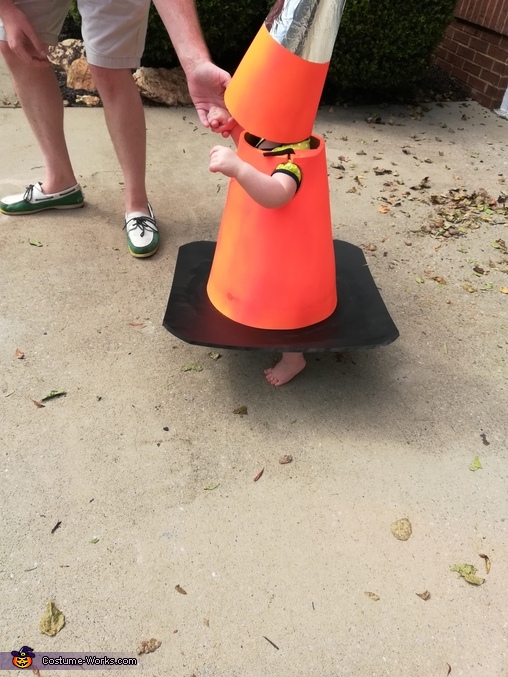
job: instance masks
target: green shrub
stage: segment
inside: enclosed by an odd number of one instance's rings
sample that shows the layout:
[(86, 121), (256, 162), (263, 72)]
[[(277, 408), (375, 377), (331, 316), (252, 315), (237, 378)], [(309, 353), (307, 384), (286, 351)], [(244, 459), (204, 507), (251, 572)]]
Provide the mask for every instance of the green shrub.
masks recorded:
[[(432, 53), (441, 40), (446, 27), (452, 19), (455, 0), (421, 0), (415, 3), (404, 0), (347, 0), (332, 58), (325, 89), (325, 100), (332, 101), (350, 93), (367, 92), (375, 94), (400, 90), (418, 80), (426, 70)], [(231, 73), (235, 69), (273, 4), (273, 0), (234, 2), (230, 0), (195, 0), (205, 38), (213, 60)], [(152, 4), (150, 12), (146, 46), (142, 62), (144, 66), (173, 67), (179, 64), (161, 20)], [(68, 19), (79, 30), (80, 20), (74, 0)]]
[[(196, 5), (206, 42), (213, 60), (222, 67), (230, 71), (235, 69), (267, 14), (271, 3), (266, 0), (260, 3), (248, 2), (244, 4), (227, 0), (196, 0)], [(144, 66), (161, 66), (172, 67), (178, 65), (178, 61), (163, 24), (153, 4), (150, 11), (148, 31), (145, 50), (142, 61)]]
[(421, 0), (415, 3), (404, 0), (347, 0), (328, 75), (326, 90), (328, 94), (368, 91), (375, 93), (399, 90), (417, 81), (424, 73), (429, 63), (431, 54), (443, 38), (445, 29), (452, 19), (456, 0)]

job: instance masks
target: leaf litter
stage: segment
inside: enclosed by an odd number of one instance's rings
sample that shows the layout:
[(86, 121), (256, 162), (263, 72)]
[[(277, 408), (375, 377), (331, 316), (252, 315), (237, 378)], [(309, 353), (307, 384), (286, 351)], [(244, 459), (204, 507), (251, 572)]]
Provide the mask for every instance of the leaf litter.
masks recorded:
[[(421, 230), (428, 233), (432, 236), (441, 239), (465, 235), (469, 231), (477, 229), (484, 223), (491, 225), (508, 225), (508, 205), (506, 201), (506, 197), (503, 193), (496, 199), (491, 196), (483, 188), (470, 192), (463, 188), (454, 188), (439, 195), (430, 195), (431, 203), (437, 206), (437, 214), (429, 223), (422, 226)], [(497, 247), (506, 253), (506, 246), (503, 247), (503, 241), (497, 241)]]
[(472, 471), (476, 471), (483, 468), (483, 467), (480, 461), (479, 456), (475, 456), (472, 462), (469, 466), (469, 470)]
[(182, 372), (186, 372), (193, 371), (199, 372), (203, 371), (203, 367), (200, 365), (196, 363), (190, 363), (192, 364), (187, 364), (182, 366), (181, 369)]
[(479, 586), (483, 584), (486, 580), (476, 575), (477, 571), (476, 567), (474, 565), (465, 563), (458, 563), (451, 567), (451, 571), (457, 572), (460, 576), (464, 578), (468, 583)]
[(416, 593), (417, 597), (418, 596), (425, 601), (427, 601), (431, 596), (430, 592), (427, 590), (421, 593)]
[(391, 528), (392, 533), (398, 540), (407, 541), (410, 537), (412, 533), (412, 528), (409, 518), (402, 518), (392, 523)]
[(42, 402), (62, 396), (67, 394), (66, 391), (60, 390), (52, 390), (44, 396), (41, 400), (41, 402)]
[(65, 616), (56, 606), (54, 602), (50, 600), (47, 605), (39, 624), (39, 628), (40, 632), (49, 636), (54, 636), (65, 626)]
[(489, 557), (485, 554), (480, 553), (479, 556), (479, 557), (484, 559), (485, 561), (486, 573), (488, 574), (490, 573), (491, 565), (491, 561)]
[(160, 647), (162, 643), (160, 640), (156, 640), (154, 637), (149, 640), (143, 640), (137, 650), (137, 655), (147, 654), (152, 653)]

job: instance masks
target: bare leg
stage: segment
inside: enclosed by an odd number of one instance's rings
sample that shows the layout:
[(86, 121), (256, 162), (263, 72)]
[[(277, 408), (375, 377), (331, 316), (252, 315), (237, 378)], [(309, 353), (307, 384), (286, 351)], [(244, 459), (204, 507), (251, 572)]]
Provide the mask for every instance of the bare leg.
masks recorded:
[(110, 69), (91, 65), (90, 69), (103, 103), (106, 122), (120, 165), (124, 175), (126, 212), (142, 212), (148, 214), (147, 207), (148, 202), (145, 183), (146, 161), (146, 132), (144, 112), (140, 96), (130, 70), (126, 69)]
[(263, 371), (268, 382), (275, 386), (279, 386), (286, 383), (303, 370), (306, 365), (306, 361), (302, 353), (286, 353), (282, 353), (282, 357), (275, 367), (266, 369)]
[(73, 186), (77, 183), (71, 164), (65, 139), (63, 122), (64, 112), (62, 98), (56, 77), (50, 64), (43, 67), (32, 66), (25, 63), (12, 53), (6, 42), (0, 40), (0, 50), (10, 71), (17, 95), (43, 155), (45, 166), (45, 176), (42, 186), (44, 193), (54, 193)]

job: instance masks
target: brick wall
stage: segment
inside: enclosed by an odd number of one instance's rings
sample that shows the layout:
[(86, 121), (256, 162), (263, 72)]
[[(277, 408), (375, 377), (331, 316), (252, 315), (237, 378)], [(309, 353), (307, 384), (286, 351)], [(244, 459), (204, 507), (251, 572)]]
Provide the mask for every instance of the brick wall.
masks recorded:
[(472, 98), (489, 108), (498, 108), (508, 87), (508, 0), (458, 0), (455, 10), (455, 18), (446, 31), (444, 39), (434, 54), (434, 62), (441, 68), (465, 84)]

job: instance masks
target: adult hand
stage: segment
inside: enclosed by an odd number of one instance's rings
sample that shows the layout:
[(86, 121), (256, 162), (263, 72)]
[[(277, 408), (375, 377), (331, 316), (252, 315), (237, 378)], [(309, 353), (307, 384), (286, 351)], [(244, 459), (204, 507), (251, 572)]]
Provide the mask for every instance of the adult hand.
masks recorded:
[(208, 112), (215, 107), (225, 110), (224, 97), (224, 92), (231, 78), (228, 73), (214, 64), (210, 61), (203, 61), (187, 74), (189, 92), (197, 111), (200, 122), (214, 131), (227, 136), (228, 131), (235, 126), (235, 121), (230, 117), (215, 117), (208, 120)]
[(235, 152), (229, 147), (217, 145), (212, 148), (210, 152), (210, 159), (209, 170), (212, 172), (219, 172), (228, 177), (232, 177), (236, 176), (242, 163)]
[(13, 53), (25, 63), (32, 65), (44, 67), (48, 65), (47, 54), (47, 46), (40, 41), (32, 25), (24, 13), (12, 4), (2, 13), (2, 19), (7, 38), (8, 44)]

